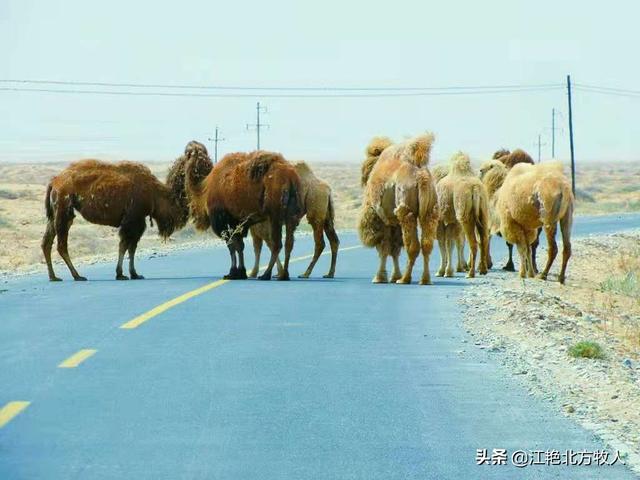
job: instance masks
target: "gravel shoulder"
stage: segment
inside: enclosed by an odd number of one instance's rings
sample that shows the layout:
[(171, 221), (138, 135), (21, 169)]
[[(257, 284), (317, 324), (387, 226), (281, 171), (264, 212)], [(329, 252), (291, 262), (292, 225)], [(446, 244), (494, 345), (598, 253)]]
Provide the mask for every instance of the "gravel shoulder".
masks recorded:
[[(612, 450), (620, 450), (625, 462), (640, 474), (640, 286), (640, 230), (629, 232), (587, 237), (573, 241), (573, 255), (569, 264), (567, 283), (564, 287), (557, 282), (557, 275), (550, 275), (550, 281), (528, 280), (523, 282), (516, 274), (499, 270), (473, 282), (461, 299), (465, 315), (465, 325), (475, 342), (475, 348), (486, 349), (534, 395), (548, 401), (556, 408), (602, 438)], [(602, 347), (605, 357), (600, 359), (575, 358), (569, 354), (570, 348), (580, 341), (595, 341)], [(546, 251), (539, 254), (539, 265), (546, 259)], [(494, 268), (505, 264), (499, 260)]]

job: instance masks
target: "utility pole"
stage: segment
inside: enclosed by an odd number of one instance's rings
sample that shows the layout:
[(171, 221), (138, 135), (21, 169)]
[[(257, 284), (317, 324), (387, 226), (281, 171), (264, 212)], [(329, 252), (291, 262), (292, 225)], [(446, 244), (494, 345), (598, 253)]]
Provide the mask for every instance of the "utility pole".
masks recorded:
[(214, 163), (217, 163), (218, 157), (218, 143), (227, 140), (224, 138), (219, 137), (219, 128), (217, 125), (215, 128), (215, 134), (214, 138), (209, 138), (209, 141), (213, 141), (214, 143)]
[(575, 167), (574, 144), (573, 130), (572, 113), (572, 105), (571, 84), (571, 80), (570, 75), (567, 75), (567, 87), (568, 103), (569, 125), (570, 148), (571, 160), (572, 188), (573, 192), (575, 196)]
[(541, 161), (541, 147), (544, 145), (546, 145), (546, 143), (542, 143), (542, 135), (538, 133), (538, 137), (536, 143), (538, 150), (538, 163), (542, 162)]
[(261, 123), (260, 114), (262, 113), (266, 113), (266, 108), (260, 105), (260, 102), (257, 102), (256, 107), (256, 124), (247, 124), (246, 126), (247, 130), (251, 130), (251, 129), (255, 128), (257, 136), (257, 150), (260, 150), (260, 134), (261, 128), (269, 128), (268, 124)]

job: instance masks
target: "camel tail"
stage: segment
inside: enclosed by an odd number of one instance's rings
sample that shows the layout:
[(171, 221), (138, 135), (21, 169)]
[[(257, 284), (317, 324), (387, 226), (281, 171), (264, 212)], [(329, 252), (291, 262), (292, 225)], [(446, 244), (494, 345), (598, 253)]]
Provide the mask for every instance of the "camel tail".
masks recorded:
[(482, 193), (483, 186), (475, 186), (472, 193), (474, 213), (475, 223), (476, 227), (480, 233), (482, 233), (489, 228), (489, 209), (487, 196)]
[(334, 226), (335, 216), (335, 212), (333, 204), (332, 196), (330, 195), (329, 194), (327, 209), (327, 214), (325, 220), (325, 226), (333, 228)]
[(436, 190), (430, 175), (425, 171), (418, 171), (418, 199), (419, 217), (424, 218), (437, 217), (439, 214)]
[(374, 137), (367, 146), (366, 151), (366, 158), (361, 168), (361, 185), (364, 187), (368, 181), (368, 179), (374, 167), (383, 151), (392, 144), (391, 140), (387, 137)]
[(50, 183), (49, 183), (46, 190), (45, 203), (45, 210), (46, 216), (48, 220), (53, 220), (54, 216), (54, 212), (51, 203), (52, 184)]
[(298, 182), (291, 180), (287, 189), (284, 190), (282, 197), (282, 206), (286, 214), (287, 219), (294, 217), (301, 218), (304, 213), (304, 207)]

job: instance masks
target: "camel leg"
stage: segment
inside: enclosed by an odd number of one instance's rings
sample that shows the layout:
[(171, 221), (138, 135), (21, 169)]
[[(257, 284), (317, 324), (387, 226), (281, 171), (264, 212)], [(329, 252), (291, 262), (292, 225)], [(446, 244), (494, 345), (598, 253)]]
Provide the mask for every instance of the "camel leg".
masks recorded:
[(508, 248), (509, 256), (508, 261), (504, 267), (503, 266), (503, 270), (513, 272), (515, 272), (515, 269), (513, 261), (513, 244), (506, 242)]
[(516, 245), (518, 249), (518, 252), (520, 256), (520, 263), (519, 274), (520, 278), (526, 278), (528, 272), (527, 263), (527, 247), (526, 242), (518, 242)]
[(468, 270), (468, 265), (464, 258), (464, 237), (461, 235), (456, 238), (457, 260), (457, 265), (456, 272), (464, 272)]
[(121, 231), (120, 234), (120, 238), (118, 254), (118, 259), (116, 269), (116, 280), (129, 280), (129, 277), (123, 275), (123, 261), (125, 253), (128, 249), (129, 243)]
[(45, 231), (41, 244), (47, 266), (49, 279), (51, 281), (63, 281), (58, 277), (56, 276), (53, 268), (51, 255), (52, 247), (56, 234), (54, 222), (51, 218), (47, 223)]
[(489, 234), (485, 226), (484, 227), (481, 222), (476, 225), (478, 233), (479, 241), (479, 248), (480, 254), (479, 265), (478, 270), (481, 275), (486, 275), (488, 271), (490, 258), (489, 255)]
[(535, 271), (533, 267), (532, 254), (532, 245), (527, 243), (526, 249), (527, 271), (527, 276), (530, 278), (535, 278)]
[(469, 255), (469, 269), (467, 274), (467, 278), (474, 278), (475, 276), (476, 261), (478, 250), (478, 244), (475, 232), (475, 226), (472, 221), (465, 221), (462, 225), (469, 247), (470, 252)]
[(438, 242), (440, 253), (441, 260), (439, 269), (435, 276), (442, 277), (445, 275), (446, 266), (447, 262), (447, 255), (446, 234), (445, 232), (446, 228), (443, 223), (439, 222), (436, 234)]
[(560, 225), (563, 243), (563, 254), (561, 270), (559, 276), (559, 281), (562, 285), (565, 283), (567, 266), (571, 253), (571, 242), (570, 240), (572, 223), (573, 207), (574, 206), (570, 205), (564, 217), (560, 221)]
[(459, 227), (455, 224), (451, 224), (446, 226), (445, 233), (446, 243), (445, 241), (446, 255), (446, 264), (445, 277), (454, 277), (453, 258), (453, 251), (454, 247), (455, 239), (459, 234)]
[(276, 279), (281, 280), (290, 280), (289, 271), (289, 265), (291, 253), (294, 245), (294, 233), (296, 224), (290, 221), (288, 221), (285, 226), (285, 256), (284, 261), (283, 270)]
[(538, 270), (536, 260), (536, 254), (539, 243), (540, 233), (541, 235), (542, 230), (540, 227), (537, 231), (536, 237), (532, 245), (531, 244), (532, 254), (532, 267), (535, 274), (537, 274)]
[(337, 256), (340, 242), (332, 222), (325, 221), (324, 227), (324, 231), (326, 235), (330, 245), (331, 255), (331, 261), (330, 268), (327, 274), (322, 277), (325, 278), (334, 278), (337, 260)]
[(387, 283), (388, 281), (386, 268), (387, 258), (388, 255), (384, 246), (378, 245), (376, 248), (378, 252), (379, 260), (379, 267), (377, 272), (372, 281), (372, 283)]
[(139, 280), (144, 279), (144, 276), (137, 273), (135, 266), (135, 255), (137, 247), (139, 240), (135, 241), (132, 241), (129, 245), (128, 253), (129, 257), (129, 266), (130, 278), (133, 280)]
[(402, 274), (399, 262), (399, 258), (400, 254), (399, 249), (398, 251), (391, 254), (393, 263), (393, 270), (392, 275), (390, 281), (391, 283), (395, 283), (396, 281), (402, 277)]
[(548, 246), (548, 253), (547, 262), (543, 271), (536, 275), (538, 279), (546, 280), (550, 269), (558, 253), (558, 249), (556, 240), (556, 236), (557, 224), (553, 223), (555, 224), (549, 225), (545, 225), (545, 233), (547, 238)]
[(493, 268), (493, 263), (490, 250), (491, 234), (487, 232), (487, 250), (486, 254), (487, 258), (487, 266), (488, 270)]
[(420, 246), (417, 233), (417, 222), (414, 214), (408, 210), (406, 206), (402, 206), (397, 209), (396, 214), (400, 222), (402, 230), (403, 241), (407, 254), (407, 261), (404, 274), (400, 279), (395, 282), (398, 284), (411, 284), (412, 272), (417, 257), (420, 251)]
[(301, 278), (308, 278), (325, 247), (324, 237), (323, 226), (322, 224), (316, 224), (312, 225), (314, 238), (314, 254), (312, 259), (308, 267), (304, 273), (298, 276)]
[(233, 239), (229, 239), (227, 242), (227, 246), (230, 254), (231, 266), (228, 274), (224, 275), (222, 279), (230, 280), (235, 279), (238, 273), (237, 262), (235, 251), (235, 247), (233, 243)]
[(241, 235), (237, 235), (234, 239), (234, 246), (236, 253), (238, 257), (238, 262), (237, 279), (246, 280), (247, 276), (244, 255), (244, 240)]
[[(282, 247), (282, 223), (277, 220), (271, 220), (271, 237), (272, 237), (270, 246), (271, 254), (268, 266), (262, 275), (258, 277), (261, 280), (270, 280), (272, 276), (272, 271)], [(287, 266), (288, 264), (288, 257), (287, 259)]]
[(259, 271), (260, 265), (260, 259), (263, 242), (262, 238), (252, 233), (252, 237), (254, 252), (254, 256), (255, 258), (254, 263), (254, 267), (248, 275), (248, 277), (252, 278), (256, 278)]
[(429, 267), (430, 254), (431, 255), (433, 248), (433, 244), (438, 227), (439, 222), (435, 219), (431, 219), (429, 220), (421, 218), (420, 220), (421, 234), (421, 241), (420, 245), (423, 258), (423, 271), (421, 279), (419, 283), (422, 285), (432, 285), (430, 274)]
[(73, 221), (73, 217), (66, 219), (62, 219), (58, 214), (57, 219), (56, 231), (57, 237), (57, 248), (58, 252), (65, 262), (71, 273), (75, 281), (86, 281), (86, 277), (80, 276), (72, 263), (68, 251), (68, 233)]

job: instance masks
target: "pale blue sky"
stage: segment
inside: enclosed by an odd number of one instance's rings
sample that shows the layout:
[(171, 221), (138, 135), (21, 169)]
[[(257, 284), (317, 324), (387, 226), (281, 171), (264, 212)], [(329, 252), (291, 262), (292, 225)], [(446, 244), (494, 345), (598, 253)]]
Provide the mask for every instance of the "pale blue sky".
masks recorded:
[[(640, 4), (634, 0), (599, 2), (571, 1), (398, 1), (381, 3), (336, 1), (202, 2), (186, 0), (162, 7), (161, 2), (0, 0), (0, 78), (248, 86), (451, 86), (513, 84), (563, 83), (568, 72), (576, 82), (640, 90), (639, 30)], [(476, 160), (486, 157), (499, 146), (523, 147), (535, 154), (534, 140), (542, 132), (547, 144), (552, 106), (564, 112), (565, 134), (558, 137), (557, 158), (568, 157), (565, 90), (549, 92), (472, 96), (336, 99), (261, 99), (270, 112), (263, 119), (272, 127), (263, 134), (263, 147), (280, 151), (292, 159), (360, 161), (365, 143), (372, 135), (387, 134), (397, 139), (428, 129), (436, 133), (435, 159), (447, 158), (455, 149), (467, 150)], [(245, 131), (245, 124), (254, 121), (256, 98), (174, 98), (71, 95), (0, 91), (0, 161), (68, 160), (88, 156), (142, 160), (166, 160), (176, 157), (189, 139), (207, 140), (217, 123), (228, 140), (221, 145), (221, 152), (252, 149), (256, 134)], [(574, 108), (577, 158), (581, 160), (638, 159), (640, 97), (628, 98), (576, 91)], [(543, 157), (550, 157), (549, 145), (543, 147)]]

